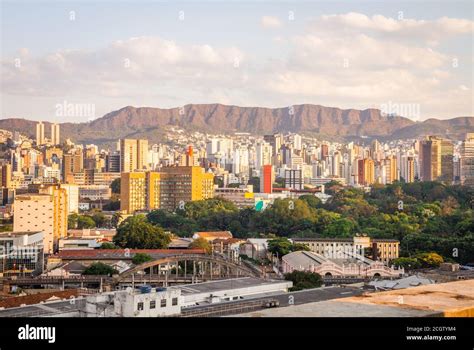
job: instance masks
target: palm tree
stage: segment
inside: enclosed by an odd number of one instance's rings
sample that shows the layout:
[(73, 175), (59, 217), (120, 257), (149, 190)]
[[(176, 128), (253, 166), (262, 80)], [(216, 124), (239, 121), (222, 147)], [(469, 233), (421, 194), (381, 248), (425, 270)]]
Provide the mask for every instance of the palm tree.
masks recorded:
[(111, 225), (116, 228), (120, 225), (119, 224), (122, 220), (122, 214), (118, 211), (114, 213), (111, 219)]

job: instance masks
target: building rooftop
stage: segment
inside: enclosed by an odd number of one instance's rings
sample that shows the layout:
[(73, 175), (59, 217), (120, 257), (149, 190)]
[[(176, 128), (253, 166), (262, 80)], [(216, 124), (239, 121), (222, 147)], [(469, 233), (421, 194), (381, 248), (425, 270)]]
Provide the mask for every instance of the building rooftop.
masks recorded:
[(31, 236), (43, 232), (41, 231), (16, 231), (12, 232), (0, 232), (0, 238), (11, 237), (16, 237), (25, 236), (23, 235)]
[(73, 250), (64, 250), (59, 252), (52, 257), (67, 260), (96, 260), (105, 259), (103, 260), (112, 259), (132, 259), (136, 253), (142, 253), (147, 254), (156, 259), (174, 255), (184, 255), (205, 254), (204, 249), (128, 249), (130, 250), (122, 249), (77, 249)]
[(350, 252), (343, 251), (339, 252), (333, 257), (326, 257), (320, 254), (315, 253), (310, 251), (296, 251), (283, 256), (283, 259), (288, 263), (294, 266), (299, 266), (302, 268), (308, 268), (328, 262), (332, 262), (339, 265), (347, 264), (352, 263), (360, 263), (364, 264), (369, 265), (374, 262), (374, 261), (357, 254), (354, 254)]
[(19, 194), (15, 196), (15, 200), (21, 200), (40, 199), (47, 199), (51, 198), (51, 194), (47, 194), (31, 193), (25, 193), (23, 194)]
[(77, 297), (79, 294), (77, 289), (68, 289), (70, 290), (48, 292), (42, 293), (38, 293), (22, 296), (9, 297), (3, 300), (0, 300), (0, 308), (8, 308), (19, 307), (23, 305), (29, 305), (38, 304), (38, 303), (56, 299), (64, 299), (73, 297)]
[(352, 243), (354, 239), (350, 238), (331, 238), (323, 237), (319, 237), (317, 238), (293, 238), (291, 239), (295, 242), (312, 241), (322, 241), (327, 242), (325, 241), (333, 242), (331, 241), (338, 242), (345, 242)]
[(376, 289), (384, 290), (403, 289), (417, 286), (421, 285), (434, 284), (435, 282), (434, 280), (416, 275), (394, 280), (384, 280), (372, 281), (367, 284)]
[[(354, 238), (358, 238), (357, 237), (345, 238), (335, 238), (321, 237), (301, 238), (296, 237), (291, 239), (296, 242), (310, 241), (313, 241), (318, 242), (316, 241), (329, 242), (346, 242), (350, 243), (354, 242)], [(373, 242), (399, 242), (399, 241), (395, 239), (375, 238), (366, 237), (369, 238)]]
[(315, 302), (248, 313), (240, 316), (259, 317), (420, 317), (433, 316), (456, 317), (474, 317), (474, 279), (453, 282), (426, 285), (397, 290), (373, 293), (321, 302)]
[(289, 281), (263, 279), (251, 277), (243, 277), (241, 278), (236, 278), (224, 280), (213, 281), (209, 281), (201, 283), (182, 285), (176, 286), (175, 288), (181, 289), (183, 295), (217, 292), (218, 291), (246, 288), (256, 286), (260, 286), (278, 283), (288, 282)]

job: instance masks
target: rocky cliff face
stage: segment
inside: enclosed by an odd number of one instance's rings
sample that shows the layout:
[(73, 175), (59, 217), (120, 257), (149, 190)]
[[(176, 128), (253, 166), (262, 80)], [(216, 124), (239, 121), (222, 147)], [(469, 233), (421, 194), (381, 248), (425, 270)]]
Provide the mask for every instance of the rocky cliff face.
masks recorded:
[[(357, 110), (353, 109), (343, 109), (306, 104), (283, 108), (243, 107), (214, 104), (191, 104), (181, 108), (164, 109), (145, 107), (137, 108), (129, 106), (109, 113), (91, 122), (81, 123), (61, 123), (61, 137), (68, 137), (77, 142), (88, 142), (103, 143), (126, 137), (148, 137), (159, 134), (164, 127), (174, 125), (190, 131), (196, 130), (212, 133), (246, 132), (260, 134), (279, 132), (294, 132), (318, 134), (322, 137), (351, 139), (363, 136), (388, 139), (403, 138), (413, 138), (429, 134), (437, 134), (459, 139), (463, 133), (474, 131), (474, 117), (463, 117), (446, 120), (431, 119), (418, 123), (406, 118), (397, 116), (386, 116), (376, 109)], [(0, 120), (0, 128), (12, 131), (16, 130), (34, 137), (34, 121), (14, 118)], [(50, 124), (46, 123), (47, 134)]]

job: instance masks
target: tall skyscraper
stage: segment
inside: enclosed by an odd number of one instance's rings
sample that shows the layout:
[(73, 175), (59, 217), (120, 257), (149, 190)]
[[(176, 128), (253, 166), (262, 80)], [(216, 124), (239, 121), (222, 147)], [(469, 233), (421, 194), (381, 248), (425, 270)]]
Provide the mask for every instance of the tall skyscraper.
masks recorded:
[(461, 182), (463, 185), (470, 186), (474, 187), (474, 133), (467, 133), (465, 139), (462, 144), (461, 151)]
[(430, 136), (425, 140), (420, 143), (421, 180), (426, 181), (442, 181), (451, 184), (453, 180), (453, 145), (450, 141), (434, 136)]
[(265, 142), (261, 142), (257, 144), (256, 149), (256, 168), (258, 169), (265, 165), (267, 165), (271, 164), (272, 154), (272, 147), (269, 143)]
[(286, 169), (285, 172), (285, 188), (297, 190), (303, 190), (304, 188), (303, 174), (302, 170), (290, 169)]
[(120, 166), (120, 153), (118, 152), (115, 153), (107, 155), (106, 160), (106, 171), (109, 172), (120, 172), (121, 167)]
[(51, 125), (51, 141), (52, 145), (59, 145), (60, 143), (60, 128), (59, 124), (54, 123), (52, 124)]
[(137, 168), (137, 140), (133, 139), (124, 139), (120, 140), (121, 172), (134, 172)]
[(67, 154), (63, 154), (63, 162), (62, 167), (63, 181), (67, 183), (74, 183), (73, 175), (82, 172), (84, 168), (84, 160), (83, 153), (82, 149), (76, 149)]
[(147, 168), (148, 152), (148, 140), (142, 139), (121, 139), (120, 142), (120, 154), (121, 172), (132, 172), (138, 170), (143, 170)]
[(294, 134), (293, 136), (292, 134), (293, 148), (296, 150), (301, 150), (302, 148), (302, 137), (298, 134)]
[(319, 159), (324, 160), (328, 157), (329, 153), (329, 146), (326, 144), (321, 144), (321, 158)]
[(401, 174), (400, 175), (406, 183), (414, 182), (415, 176), (415, 156), (403, 155), (401, 157), (401, 165), (400, 170)]
[(264, 135), (264, 141), (268, 143), (272, 146), (272, 155), (275, 156), (279, 151), (281, 146), (282, 146), (284, 139), (283, 135), (279, 133), (278, 134), (270, 135)]
[(45, 142), (45, 134), (44, 125), (41, 121), (36, 124), (36, 144), (39, 146), (44, 144)]
[(260, 192), (263, 193), (272, 193), (273, 191), (273, 184), (275, 175), (274, 174), (274, 170), (272, 165), (263, 165), (261, 169), (260, 182)]
[(366, 159), (359, 159), (358, 162), (358, 182), (360, 185), (367, 186), (372, 185), (375, 181), (375, 164), (373, 160), (369, 158), (364, 158)]
[(452, 142), (448, 140), (441, 140), (441, 174), (438, 180), (450, 185), (452, 184), (454, 177), (454, 165), (453, 160), (454, 146)]
[(5, 188), (10, 188), (11, 186), (11, 182), (12, 168), (10, 164), (6, 163), (0, 166), (0, 187)]
[(391, 155), (385, 159), (386, 169), (387, 170), (386, 177), (386, 184), (390, 184), (394, 182), (399, 180), (398, 170), (397, 163), (397, 159), (395, 155)]
[(137, 168), (133, 170), (139, 169), (137, 170), (146, 170), (148, 166), (148, 140), (146, 139), (138, 139), (137, 142)]
[(441, 140), (437, 138), (433, 137), (429, 137), (425, 140), (421, 141), (420, 146), (420, 167), (421, 165), (420, 173), (422, 181), (435, 181), (441, 174)]

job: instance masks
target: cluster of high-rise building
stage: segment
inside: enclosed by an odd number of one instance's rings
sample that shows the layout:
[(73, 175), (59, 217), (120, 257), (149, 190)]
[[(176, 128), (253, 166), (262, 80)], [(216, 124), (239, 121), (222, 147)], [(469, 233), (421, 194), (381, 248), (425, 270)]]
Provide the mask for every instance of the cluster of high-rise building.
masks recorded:
[(147, 139), (121, 139), (112, 147), (101, 149), (95, 144), (75, 144), (68, 139), (60, 140), (60, 125), (50, 124), (51, 134), (45, 138), (45, 123), (39, 122), (36, 126), (36, 138), (33, 140), (16, 132), (2, 132), (3, 137), (0, 158), (1, 212), (4, 217), (14, 214), (14, 230), (23, 231), (40, 230), (45, 232), (45, 250), (52, 251), (56, 241), (67, 234), (67, 215), (82, 210), (101, 209), (113, 199), (111, 184), (120, 178), (120, 210), (128, 214), (156, 209), (176, 210), (188, 202), (218, 196), (232, 201), (239, 207), (256, 206), (259, 201), (271, 202), (275, 198), (296, 197), (304, 193), (318, 193), (327, 182), (336, 181), (348, 186), (369, 187), (375, 184), (390, 184), (396, 181), (439, 181), (449, 184), (459, 183), (474, 187), (474, 133), (468, 133), (463, 141), (456, 142), (435, 136), (428, 136), (419, 140), (380, 142), (376, 140), (364, 144), (329, 142), (306, 137), (294, 133), (259, 136), (243, 133), (228, 135), (208, 135), (197, 132), (189, 134), (179, 130), (173, 130), (173, 136), (163, 143), (150, 145)]

